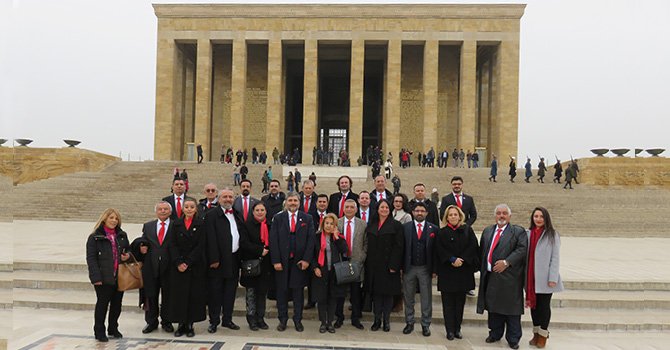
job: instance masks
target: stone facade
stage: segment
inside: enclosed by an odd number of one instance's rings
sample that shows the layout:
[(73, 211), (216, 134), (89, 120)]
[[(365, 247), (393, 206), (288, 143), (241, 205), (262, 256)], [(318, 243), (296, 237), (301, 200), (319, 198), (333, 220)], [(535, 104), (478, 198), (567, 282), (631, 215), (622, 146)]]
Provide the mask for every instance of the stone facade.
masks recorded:
[[(663, 157), (633, 158), (621, 157), (593, 157), (578, 160), (580, 171), (578, 179), (581, 183), (603, 186), (654, 186), (670, 188), (670, 159)], [(564, 170), (568, 166), (569, 162), (563, 162)], [(553, 168), (550, 168), (550, 174), (553, 174)]]
[[(236, 149), (256, 147), (269, 152), (276, 146), (281, 150), (296, 146), (303, 149), (303, 163), (312, 162), (311, 149), (322, 142), (319, 132), (324, 129), (322, 97), (331, 91), (319, 91), (321, 60), (339, 60), (349, 65), (348, 117), (344, 120), (350, 156), (354, 160), (363, 152), (364, 142), (378, 144), (395, 155), (401, 147), (418, 151), (484, 147), (488, 154), (513, 155), (517, 153), (519, 44), (520, 20), (526, 5), (346, 5), (154, 4), (158, 21), (155, 141), (154, 159), (159, 160), (185, 159), (185, 143), (203, 144), (206, 159), (217, 159), (222, 145)], [(368, 81), (368, 53), (383, 48), (383, 57), (369, 58), (379, 60), (383, 63), (383, 98), (380, 105), (379, 131), (372, 141), (363, 141), (363, 105), (367, 104), (362, 85)], [(300, 60), (303, 65), (301, 99), (298, 114), (287, 115), (287, 93), (287, 63), (289, 59)], [(288, 135), (295, 134), (295, 122), (287, 123), (287, 118), (301, 118), (301, 132), (291, 146), (286, 144)], [(333, 46), (345, 46), (346, 57), (327, 57), (325, 53)], [(300, 47), (299, 57), (287, 51), (287, 47)]]

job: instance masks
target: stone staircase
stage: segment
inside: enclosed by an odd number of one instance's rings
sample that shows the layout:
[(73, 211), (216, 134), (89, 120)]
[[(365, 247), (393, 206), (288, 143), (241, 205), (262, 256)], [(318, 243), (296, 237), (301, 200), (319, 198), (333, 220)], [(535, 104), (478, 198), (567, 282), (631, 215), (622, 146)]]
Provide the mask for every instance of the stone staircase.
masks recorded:
[[(561, 186), (551, 183), (551, 176), (546, 184), (537, 183), (534, 179), (528, 184), (518, 177), (516, 184), (512, 184), (502, 175), (497, 183), (488, 182), (488, 168), (471, 169), (449, 168), (445, 169), (412, 167), (407, 169), (396, 169), (403, 183), (401, 191), (411, 196), (413, 183), (421, 182), (426, 184), (428, 193), (434, 186), (442, 196), (450, 191), (450, 177), (458, 175), (465, 179), (464, 191), (474, 197), (478, 210), (478, 219), (474, 227), (476, 233), (492, 222), (492, 212), (497, 203), (507, 203), (513, 210), (513, 222), (527, 227), (531, 210), (536, 206), (543, 206), (549, 209), (556, 228), (565, 236), (670, 237), (670, 230), (664, 217), (670, 209), (670, 191), (660, 188), (623, 188), (576, 185), (574, 190), (564, 190)], [(198, 165), (193, 162), (119, 162), (100, 172), (80, 172), (17, 186), (8, 190), (11, 201), (0, 201), (0, 210), (6, 218), (20, 220), (95, 221), (104, 209), (111, 206), (120, 209), (124, 222), (139, 223), (150, 220), (153, 216), (153, 205), (161, 198), (169, 194), (173, 167), (186, 168), (189, 174), (190, 194), (197, 198), (202, 198), (201, 189), (206, 182), (215, 182), (219, 187), (232, 185), (232, 166), (211, 162)], [(267, 166), (249, 164), (249, 177), (254, 183), (252, 195), (259, 197), (262, 186), (260, 179)], [(317, 179), (317, 192), (330, 194), (336, 191), (335, 178)], [(373, 181), (369, 179), (364, 183), (354, 181), (353, 191), (373, 190)], [(272, 170), (277, 178), (282, 172), (281, 166), (275, 165)], [(284, 189), (285, 180), (281, 178)]]
[[(670, 287), (663, 282), (652, 286), (644, 286), (639, 283), (621, 283), (614, 285), (596, 282), (576, 282), (566, 281), (566, 291), (555, 295), (552, 301), (552, 328), (579, 330), (665, 331), (670, 330)], [(95, 294), (88, 280), (86, 266), (82, 264), (70, 264), (15, 262), (13, 276), (13, 307), (46, 308), (65, 310), (94, 310)], [(467, 298), (464, 324), (486, 327), (486, 317), (475, 313), (476, 298)], [(123, 303), (125, 312), (137, 313), (126, 317), (141, 318), (141, 310), (137, 307), (138, 297), (137, 291), (130, 291), (125, 294)], [(433, 323), (443, 325), (440, 296), (433, 286)], [(234, 316), (243, 319), (245, 307), (243, 287), (238, 288)], [(274, 322), (277, 315), (275, 304), (271, 300), (268, 304), (268, 318)], [(319, 320), (315, 309), (305, 311), (305, 320)], [(404, 312), (392, 313), (392, 322), (404, 323)], [(524, 327), (530, 327), (528, 315), (523, 315)], [(364, 313), (364, 322), (371, 322), (371, 313)], [(640, 287), (650, 287), (659, 289), (655, 290)]]

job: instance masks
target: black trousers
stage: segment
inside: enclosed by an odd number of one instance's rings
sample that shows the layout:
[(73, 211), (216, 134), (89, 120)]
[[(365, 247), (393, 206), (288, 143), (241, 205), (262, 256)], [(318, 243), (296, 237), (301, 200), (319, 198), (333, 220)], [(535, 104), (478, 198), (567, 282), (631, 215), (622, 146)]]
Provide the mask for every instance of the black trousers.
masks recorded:
[(248, 320), (259, 321), (263, 320), (265, 316), (266, 308), (266, 303), (268, 291), (268, 287), (258, 287), (254, 288), (246, 288), (246, 314)]
[(373, 310), (374, 318), (375, 322), (382, 320), (386, 323), (389, 323), (390, 319), (390, 315), (393, 305), (393, 296), (387, 295), (373, 294)]
[(466, 292), (442, 292), (441, 295), (443, 314), (447, 333), (455, 333), (460, 331), (463, 318), (463, 315), (466, 298)]
[[(226, 324), (232, 322), (232, 317), (239, 276), (237, 272), (233, 277), (229, 278), (215, 277), (209, 279), (209, 301), (208, 305), (209, 319), (210, 324), (218, 325), (221, 319), (221, 324)], [(239, 271), (239, 269), (234, 269), (234, 271)]]
[(541, 294), (537, 293), (536, 296), (536, 308), (531, 309), (531, 315), (532, 321), (534, 326), (538, 326), (547, 331), (550, 322), (551, 316), (551, 299), (554, 294)]
[(109, 308), (108, 328), (106, 329), (110, 332), (118, 331), (118, 320), (121, 312), (123, 295), (124, 293), (117, 290), (117, 284), (113, 285), (102, 285), (94, 286), (97, 298), (94, 314), (94, 335), (105, 335), (105, 320)]
[(277, 289), (276, 294), (277, 305), (278, 313), (278, 318), (281, 323), (286, 323), (288, 319), (288, 302), (289, 294), (291, 294), (293, 301), (293, 306), (294, 310), (293, 321), (296, 322), (300, 322), (302, 319), (304, 303), (304, 287), (297, 288)]
[[(489, 335), (496, 340), (501, 339), (504, 333), (507, 341), (511, 344), (518, 344), (522, 336), (521, 319), (521, 315), (506, 315), (489, 312), (488, 315), (488, 321)], [(507, 329), (505, 333), (505, 328)]]
[[(349, 294), (351, 305), (352, 305), (351, 322), (354, 323), (360, 322), (362, 315), (362, 290), (360, 282), (350, 283), (349, 290)], [(335, 314), (338, 320), (344, 320), (344, 310), (345, 298), (338, 298), (337, 303)]]
[[(157, 326), (159, 324), (158, 320), (159, 314), (161, 317), (161, 324), (169, 324), (169, 322), (165, 322), (165, 311), (164, 306), (167, 298), (163, 289), (167, 287), (167, 283), (159, 278), (153, 280), (155, 288), (155, 292), (152, 294), (147, 294), (148, 307), (145, 312), (145, 322), (148, 324)], [(159, 304), (159, 295), (161, 295), (161, 299)]]

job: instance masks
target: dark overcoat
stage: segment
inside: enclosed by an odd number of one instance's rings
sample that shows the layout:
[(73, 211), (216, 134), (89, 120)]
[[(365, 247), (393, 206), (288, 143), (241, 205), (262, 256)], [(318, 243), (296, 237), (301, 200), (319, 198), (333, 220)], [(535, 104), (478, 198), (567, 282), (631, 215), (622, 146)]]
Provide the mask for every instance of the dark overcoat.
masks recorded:
[[(314, 248), (314, 253), (310, 268), (312, 272), (311, 280), (312, 296), (313, 302), (324, 300), (331, 298), (344, 298), (350, 285), (338, 285), (336, 280), (334, 268), (329, 271), (325, 267), (318, 264), (318, 258), (320, 250), (321, 240), (323, 233), (317, 233)], [(336, 240), (331, 240), (331, 260), (332, 264), (345, 260), (348, 249), (347, 243), (342, 235)], [(313, 272), (316, 267), (321, 270), (322, 277), (317, 277)]]
[[(208, 270), (209, 277), (228, 278), (237, 278), (239, 275), (239, 255), (232, 254), (232, 234), (230, 228), (230, 223), (224, 212), (223, 206), (218, 208), (211, 210), (206, 214), (204, 224), (207, 236), (206, 245), (206, 254)], [(244, 233), (245, 227), (237, 211), (233, 213), (240, 238)], [(209, 268), (210, 264), (217, 263), (218, 261), (219, 265), (216, 269)]]
[(296, 212), (297, 216), (296, 224), (294, 257), (291, 263), (289, 263), (290, 243), (290, 224), (289, 216), (286, 211), (282, 211), (274, 216), (270, 230), (270, 254), (272, 264), (281, 263), (284, 270), (274, 272), (277, 290), (283, 290), (289, 288), (302, 288), (306, 286), (308, 281), (309, 268), (303, 271), (298, 268), (297, 263), (302, 260), (311, 263), (314, 251), (315, 233), (311, 215), (298, 211)]
[[(441, 228), (436, 236), (434, 244), (434, 270), (437, 274), (438, 279), (437, 283), (437, 287), (440, 292), (467, 292), (475, 288), (475, 283), (474, 274), (479, 268), (479, 250), (477, 238), (474, 232), (470, 226), (464, 224), (454, 230), (448, 226)], [(452, 262), (457, 258), (463, 259), (463, 265), (456, 267), (452, 266)]]
[(497, 225), (493, 225), (484, 229), (480, 240), (481, 254), (480, 283), (477, 304), (477, 313), (483, 313), (485, 309), (491, 312), (506, 315), (522, 315), (524, 311), (524, 299), (523, 290), (525, 278), (525, 265), (528, 241), (524, 227), (508, 224), (492, 254), (492, 261), (493, 265), (498, 260), (506, 260), (509, 266), (502, 273), (488, 272), (487, 267), (487, 257)]
[[(112, 245), (111, 241), (107, 237), (102, 225), (88, 236), (86, 247), (86, 258), (89, 275), (89, 279), (92, 284), (101, 282), (105, 285), (110, 285), (115, 286), (117, 277), (114, 273), (114, 265)], [(116, 241), (119, 263), (121, 263), (121, 254), (129, 248), (129, 243), (127, 235), (124, 231), (117, 227), (116, 230)]]
[[(157, 220), (153, 220), (148, 222), (143, 225), (142, 236), (133, 242), (133, 253), (136, 257), (138, 261), (142, 261), (143, 291), (146, 295), (154, 295), (158, 287), (156, 281), (160, 278), (162, 287), (161, 292), (162, 300), (168, 300), (169, 292), (169, 269), (173, 266), (170, 254), (170, 249), (174, 241), (175, 235), (174, 225), (175, 221), (171, 219), (166, 228), (165, 237), (161, 246), (158, 240)], [(139, 253), (140, 242), (148, 246), (148, 253), (143, 255)], [(140, 303), (144, 302), (141, 298)]]
[[(404, 235), (404, 241), (403, 266), (402, 268), (404, 272), (411, 266), (412, 252), (412, 243), (413, 237), (417, 236), (417, 228), (414, 220), (402, 224)], [(428, 252), (426, 255), (426, 267), (432, 272), (434, 243), (434, 238), (438, 231), (438, 226), (435, 225), (425, 220), (422, 230), (422, 236), (426, 235), (427, 238), (426, 243), (426, 251)]]
[[(366, 229), (366, 236), (368, 249), (365, 264), (365, 279), (364, 281), (365, 289), (373, 295), (398, 295), (401, 293), (400, 270), (402, 264), (405, 242), (403, 228), (402, 224), (389, 216), (384, 222), (380, 228), (378, 228), (379, 222), (376, 220), (369, 223)], [(389, 272), (393, 270), (396, 272)]]
[[(240, 254), (241, 260), (249, 260), (262, 258), (261, 262), (261, 275), (254, 277), (241, 276), (240, 280), (240, 284), (247, 288), (258, 288), (267, 291), (274, 282), (273, 277), (273, 267), (271, 262), (269, 253), (263, 257), (262, 254), (264, 248), (270, 249), (261, 241), (260, 234), (260, 229), (261, 223), (257, 221), (254, 217), (250, 217), (245, 223), (245, 235), (240, 237)], [(269, 220), (265, 220), (269, 231), (272, 225)]]

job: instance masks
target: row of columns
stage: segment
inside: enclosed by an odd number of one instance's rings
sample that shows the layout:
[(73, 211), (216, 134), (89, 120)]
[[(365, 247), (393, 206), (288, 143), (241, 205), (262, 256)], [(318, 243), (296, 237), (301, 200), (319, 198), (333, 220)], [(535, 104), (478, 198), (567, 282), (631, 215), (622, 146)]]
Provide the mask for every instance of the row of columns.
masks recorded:
[[(173, 140), (167, 148), (163, 133), (179, 127), (177, 107), (173, 104), (174, 86), (176, 79), (174, 69), (176, 44), (172, 39), (158, 39), (159, 60), (157, 69), (156, 130), (155, 159), (180, 159), (178, 140)], [(458, 145), (464, 149), (475, 149), (476, 78), (477, 44), (475, 40), (465, 40), (461, 45), (459, 82)], [(395, 154), (400, 150), (401, 63), (402, 40), (388, 40), (386, 74), (384, 90), (383, 150)], [(304, 86), (302, 147), (303, 163), (312, 163), (312, 150), (318, 143), (318, 39), (306, 39), (304, 43)], [(280, 39), (269, 39), (268, 45), (267, 122), (265, 145), (256, 146), (270, 153), (274, 147), (282, 148), (283, 140), (282, 62), (282, 43)], [(194, 143), (207, 146), (211, 145), (212, 91), (212, 42), (208, 39), (198, 39), (197, 44), (197, 54), (195, 106), (195, 124)], [(355, 161), (361, 154), (363, 137), (363, 106), (365, 42), (362, 38), (351, 41), (351, 76), (348, 148), (351, 159)], [(423, 150), (437, 146), (438, 104), (438, 75), (439, 40), (426, 40), (424, 46), (423, 85), (424, 111)], [(245, 103), (247, 68), (247, 44), (244, 38), (235, 38), (232, 43), (231, 123), (230, 144), (233, 149), (244, 148), (244, 129), (241, 125), (245, 115)]]

